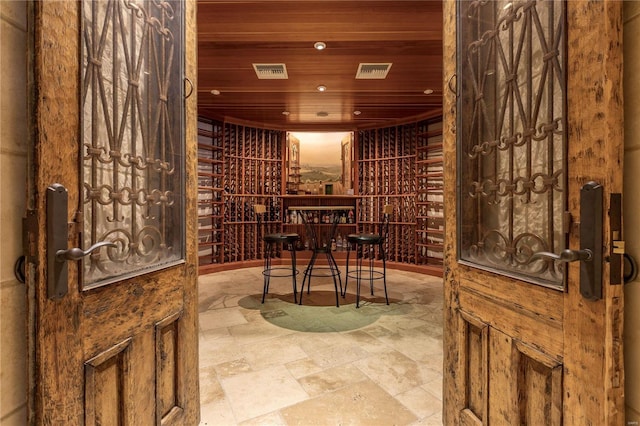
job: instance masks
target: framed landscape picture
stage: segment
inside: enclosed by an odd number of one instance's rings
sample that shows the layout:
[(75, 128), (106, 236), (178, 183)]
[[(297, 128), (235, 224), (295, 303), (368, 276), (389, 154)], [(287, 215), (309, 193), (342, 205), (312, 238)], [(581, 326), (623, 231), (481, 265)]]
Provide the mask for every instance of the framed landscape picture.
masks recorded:
[(297, 181), (297, 185), (291, 185), (297, 188), (297, 193), (314, 194), (339, 195), (346, 194), (351, 187), (351, 149), (353, 136), (352, 132), (288, 132), (288, 147), (289, 151), (288, 158), (289, 171), (288, 182)]

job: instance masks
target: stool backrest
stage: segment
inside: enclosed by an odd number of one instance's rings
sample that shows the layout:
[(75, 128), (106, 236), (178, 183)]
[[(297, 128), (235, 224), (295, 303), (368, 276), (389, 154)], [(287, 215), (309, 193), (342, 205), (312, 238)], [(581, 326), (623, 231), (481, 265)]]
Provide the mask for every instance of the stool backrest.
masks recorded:
[(388, 236), (389, 230), (389, 224), (391, 216), (394, 210), (394, 205), (388, 204), (383, 206), (383, 215), (382, 220), (380, 224), (379, 234), (386, 240)]
[(266, 213), (266, 206), (263, 204), (254, 204), (253, 208), (256, 216), (258, 227), (258, 238), (260, 238), (260, 236), (262, 220), (263, 215)]

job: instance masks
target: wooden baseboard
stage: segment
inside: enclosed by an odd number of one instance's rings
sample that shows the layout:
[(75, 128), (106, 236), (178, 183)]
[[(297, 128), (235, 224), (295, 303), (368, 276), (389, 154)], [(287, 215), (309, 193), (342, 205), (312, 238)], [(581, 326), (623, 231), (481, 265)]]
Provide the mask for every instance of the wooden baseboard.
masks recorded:
[[(198, 271), (200, 275), (244, 268), (263, 266), (263, 260), (259, 260), (243, 261), (216, 264), (200, 265)], [(274, 259), (272, 263), (277, 264), (281, 263), (280, 259)]]
[[(199, 268), (199, 275), (251, 267), (258, 267), (263, 265), (263, 259), (246, 261), (217, 264), (201, 265)], [(439, 277), (443, 277), (443, 270), (442, 266), (436, 265), (419, 265), (396, 262), (386, 262), (386, 267), (390, 269), (400, 270), (418, 273)], [(311, 256), (309, 252), (297, 252), (296, 256), (298, 265), (305, 265), (309, 260)], [(271, 261), (273, 265), (289, 264), (290, 260), (289, 253), (285, 251), (282, 258), (276, 258)], [(334, 254), (334, 258), (339, 266), (346, 266), (346, 252), (339, 252)], [(327, 264), (325, 256), (321, 255), (317, 257), (317, 265)], [(375, 261), (374, 265), (377, 269), (382, 267), (382, 261)], [(354, 264), (350, 258), (350, 264)]]

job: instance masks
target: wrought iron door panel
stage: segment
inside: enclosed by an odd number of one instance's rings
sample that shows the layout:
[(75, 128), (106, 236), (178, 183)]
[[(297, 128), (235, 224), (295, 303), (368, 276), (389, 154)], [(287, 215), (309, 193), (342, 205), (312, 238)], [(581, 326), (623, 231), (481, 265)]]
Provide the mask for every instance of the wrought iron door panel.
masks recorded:
[(117, 244), (99, 254), (93, 254), (83, 261), (84, 289), (106, 284), (127, 275), (135, 275), (181, 262), (184, 258), (184, 145), (183, 46), (182, 1), (130, 1), (126, 0), (86, 1), (82, 2), (82, 98), (83, 189), (84, 245), (88, 247), (100, 241), (109, 241)]
[(458, 196), (459, 260), (475, 266), (551, 287), (563, 287), (563, 267), (550, 260), (532, 259), (534, 252), (559, 252), (567, 245), (562, 222), (566, 204), (565, 59), (565, 2), (547, 1), (528, 1), (515, 3), (504, 1), (464, 1), (459, 3), (458, 54)]

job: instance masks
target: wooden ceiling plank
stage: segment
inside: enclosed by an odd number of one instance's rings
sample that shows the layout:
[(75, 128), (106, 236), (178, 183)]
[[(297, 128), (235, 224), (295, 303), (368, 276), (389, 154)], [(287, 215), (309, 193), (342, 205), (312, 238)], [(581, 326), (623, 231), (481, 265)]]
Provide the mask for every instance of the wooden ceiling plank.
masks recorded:
[[(232, 116), (240, 120), (257, 121), (289, 126), (356, 126), (401, 119), (440, 107), (442, 80), (442, 2), (421, 0), (407, 1), (271, 1), (199, 1), (198, 5), (198, 53), (199, 57), (198, 94), (200, 113)], [(355, 80), (355, 73), (360, 62), (393, 62), (386, 80)], [(251, 63), (286, 63), (289, 80), (258, 80)], [(329, 48), (321, 53), (312, 49), (313, 42), (320, 40), (326, 42)], [(321, 109), (330, 113), (329, 117), (320, 121), (314, 114)], [(367, 112), (366, 117), (356, 117), (352, 114), (354, 107)], [(319, 93), (314, 89), (320, 83), (330, 88), (327, 93)], [(435, 94), (426, 97), (422, 92), (426, 87), (436, 90)], [(216, 97), (208, 92), (214, 88), (223, 93)], [(282, 116), (283, 109), (290, 109), (290, 116)]]

